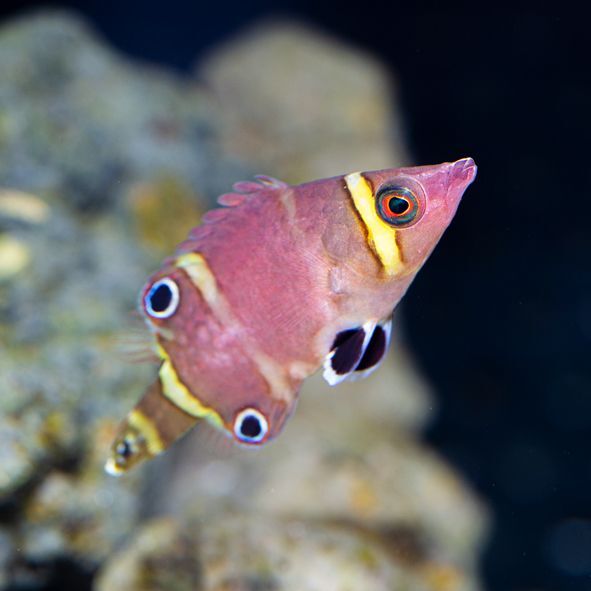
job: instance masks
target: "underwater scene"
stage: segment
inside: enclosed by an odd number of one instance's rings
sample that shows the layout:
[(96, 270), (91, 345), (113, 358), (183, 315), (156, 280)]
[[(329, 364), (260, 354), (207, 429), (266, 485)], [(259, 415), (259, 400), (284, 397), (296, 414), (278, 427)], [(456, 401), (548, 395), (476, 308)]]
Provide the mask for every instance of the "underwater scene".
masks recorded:
[(470, 14), (459, 6), (366, 6), (363, 15), (337, 4), (259, 1), (249, 4), (61, 2), (51, 6), (15, 1), (2, 6), (0, 26), (0, 590), (13, 591), (582, 591), (591, 589), (591, 308), (588, 147), (590, 83), (581, 24), (536, 6), (482, 7)]

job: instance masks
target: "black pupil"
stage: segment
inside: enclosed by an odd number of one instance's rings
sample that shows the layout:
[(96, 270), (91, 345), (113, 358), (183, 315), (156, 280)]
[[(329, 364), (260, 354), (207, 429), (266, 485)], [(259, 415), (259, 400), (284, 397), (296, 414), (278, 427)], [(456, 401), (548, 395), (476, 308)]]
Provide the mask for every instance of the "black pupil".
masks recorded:
[(262, 429), (259, 420), (256, 416), (250, 415), (244, 418), (241, 425), (240, 429), (243, 436), (249, 438), (256, 438), (261, 435)]
[(172, 292), (169, 286), (165, 284), (160, 284), (150, 295), (150, 304), (154, 312), (160, 313), (166, 311), (170, 305), (172, 298)]
[(395, 196), (390, 198), (388, 204), (389, 208), (394, 214), (399, 215), (404, 213), (408, 210), (410, 206), (408, 202), (404, 199)]

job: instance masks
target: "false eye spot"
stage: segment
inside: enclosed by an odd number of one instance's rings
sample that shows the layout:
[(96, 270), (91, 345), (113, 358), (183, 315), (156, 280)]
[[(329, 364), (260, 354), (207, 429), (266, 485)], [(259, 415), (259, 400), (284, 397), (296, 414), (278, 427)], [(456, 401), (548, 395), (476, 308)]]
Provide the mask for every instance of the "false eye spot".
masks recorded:
[(237, 439), (244, 443), (259, 443), (264, 439), (268, 431), (268, 423), (264, 416), (258, 411), (252, 408), (248, 408), (237, 414), (234, 423), (234, 433)]
[(386, 187), (379, 192), (377, 196), (377, 210), (381, 218), (390, 225), (401, 228), (410, 226), (417, 221), (420, 211), (420, 205), (417, 196), (409, 189), (405, 187)]
[(179, 292), (178, 287), (174, 281), (167, 278), (155, 282), (145, 295), (144, 302), (146, 312), (152, 317), (159, 318), (169, 318), (176, 310), (179, 303)]

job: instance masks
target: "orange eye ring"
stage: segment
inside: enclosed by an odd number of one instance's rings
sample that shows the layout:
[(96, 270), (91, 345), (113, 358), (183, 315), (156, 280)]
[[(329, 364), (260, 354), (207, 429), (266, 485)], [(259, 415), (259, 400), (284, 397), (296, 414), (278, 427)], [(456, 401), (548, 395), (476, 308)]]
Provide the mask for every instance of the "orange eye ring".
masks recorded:
[(383, 220), (390, 225), (400, 228), (407, 227), (418, 221), (418, 216), (420, 212), (420, 206), (419, 201), (414, 193), (406, 187), (385, 187), (378, 193), (376, 201), (378, 213)]

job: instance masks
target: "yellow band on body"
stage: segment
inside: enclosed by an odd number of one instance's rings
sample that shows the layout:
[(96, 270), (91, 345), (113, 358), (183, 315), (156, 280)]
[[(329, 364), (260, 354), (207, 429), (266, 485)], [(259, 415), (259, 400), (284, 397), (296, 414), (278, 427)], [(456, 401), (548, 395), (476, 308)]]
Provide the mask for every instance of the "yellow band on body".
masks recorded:
[[(227, 301), (220, 291), (215, 277), (203, 255), (195, 252), (179, 255), (174, 264), (186, 272), (194, 286), (198, 289), (204, 300), (220, 323), (227, 328), (232, 327), (235, 333), (242, 333), (244, 339), (248, 339), (241, 324), (231, 310)], [(269, 386), (272, 396), (277, 399), (290, 401), (293, 397), (293, 389), (286, 377), (283, 368), (260, 350), (254, 343), (248, 342), (247, 348), (251, 359), (258, 369), (261, 375)]]
[(175, 261), (176, 266), (185, 270), (192, 282), (198, 289), (206, 302), (211, 309), (217, 307), (218, 301), (218, 292), (217, 283), (215, 278), (205, 259), (201, 254), (192, 252), (181, 255)]
[(220, 415), (213, 409), (204, 405), (197, 397), (192, 394), (179, 378), (168, 355), (162, 347), (157, 344), (157, 350), (159, 355), (163, 361), (159, 371), (159, 375), (162, 386), (163, 395), (171, 401), (176, 406), (193, 417), (206, 419), (212, 424), (219, 427), (223, 427), (223, 421)]
[(395, 275), (401, 272), (404, 266), (396, 239), (396, 230), (382, 220), (376, 210), (374, 194), (370, 185), (359, 171), (345, 176), (345, 181), (354, 205), (362, 220), (367, 230), (367, 238), (369, 246), (376, 254), (388, 275)]

